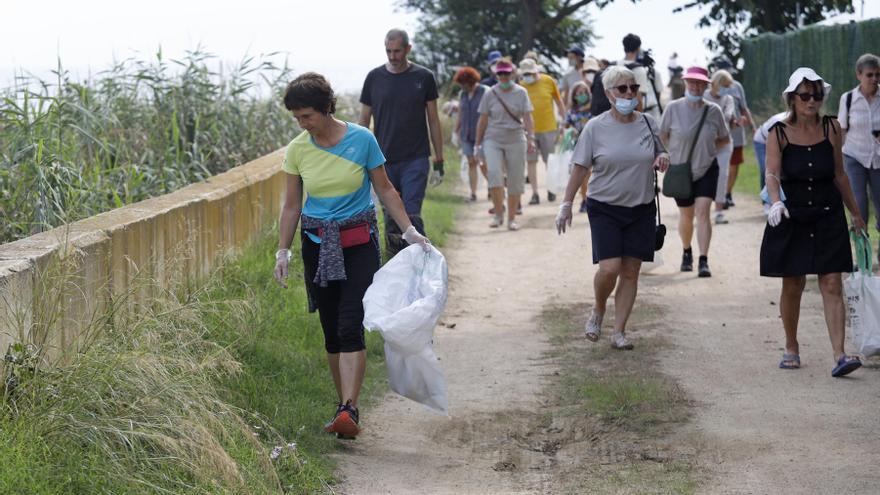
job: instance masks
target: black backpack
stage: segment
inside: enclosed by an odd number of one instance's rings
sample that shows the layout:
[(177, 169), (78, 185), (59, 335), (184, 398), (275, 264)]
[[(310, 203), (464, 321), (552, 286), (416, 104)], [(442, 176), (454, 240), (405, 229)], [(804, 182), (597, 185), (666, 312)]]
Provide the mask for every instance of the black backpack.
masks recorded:
[[(601, 78), (604, 73), (604, 71), (595, 74), (591, 89), (591, 112), (592, 116), (596, 116), (606, 111), (610, 110), (611, 106), (610, 102), (605, 94), (605, 89)], [(653, 67), (648, 67), (648, 78), (650, 82), (654, 93), (658, 103), (657, 106), (663, 111), (659, 104), (660, 99), (654, 86), (654, 81), (655, 77), (653, 71)], [(647, 67), (639, 62), (632, 62), (625, 65), (625, 67), (631, 70), (640, 67)]]
[(611, 109), (611, 104), (605, 93), (602, 81), (602, 77), (605, 71), (604, 70), (595, 74), (591, 88), (591, 107), (590, 111), (592, 116), (595, 117)]

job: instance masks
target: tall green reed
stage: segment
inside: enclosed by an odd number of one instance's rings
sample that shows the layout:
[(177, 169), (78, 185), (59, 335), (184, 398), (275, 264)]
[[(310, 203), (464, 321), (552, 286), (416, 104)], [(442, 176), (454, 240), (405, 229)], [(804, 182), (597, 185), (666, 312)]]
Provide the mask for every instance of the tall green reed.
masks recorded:
[(218, 63), (217, 57), (198, 47), (181, 58), (168, 60), (160, 50), (150, 61), (131, 58), (119, 61), (93, 78), (76, 81), (59, 63), (52, 82), (29, 75), (20, 75), (11, 87), (0, 89), (0, 218), (0, 242), (7, 242), (130, 203), (173, 191), (284, 146), (297, 131), (294, 122), (280, 104), (280, 96), (293, 71), (286, 65), (273, 64), (274, 53), (259, 57), (247, 56), (229, 67)]

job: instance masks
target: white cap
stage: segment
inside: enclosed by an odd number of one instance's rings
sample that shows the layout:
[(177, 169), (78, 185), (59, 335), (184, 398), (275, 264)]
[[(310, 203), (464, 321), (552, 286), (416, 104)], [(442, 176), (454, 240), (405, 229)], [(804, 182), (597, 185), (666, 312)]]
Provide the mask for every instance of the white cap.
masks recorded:
[(804, 79), (811, 81), (820, 81), (823, 83), (824, 93), (828, 95), (831, 89), (831, 85), (825, 82), (813, 69), (805, 67), (800, 67), (793, 72), (789, 78), (789, 83), (783, 92), (783, 96), (795, 91), (797, 87), (801, 84)]

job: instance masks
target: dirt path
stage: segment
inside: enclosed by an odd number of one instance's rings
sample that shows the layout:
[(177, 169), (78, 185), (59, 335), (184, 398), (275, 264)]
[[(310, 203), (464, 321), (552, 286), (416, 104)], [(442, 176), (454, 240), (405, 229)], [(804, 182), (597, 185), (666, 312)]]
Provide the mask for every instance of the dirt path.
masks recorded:
[[(851, 380), (830, 379), (830, 353), (814, 282), (804, 300), (801, 341), (804, 370), (787, 373), (774, 369), (780, 355), (782, 332), (776, 317), (778, 282), (757, 277), (757, 255), (763, 221), (757, 204), (744, 201), (730, 212), (731, 224), (717, 228), (710, 262), (715, 277), (706, 279), (676, 272), (680, 246), (675, 229), (674, 204), (664, 202), (665, 220), (671, 231), (664, 249), (666, 264), (642, 278), (640, 297), (665, 307), (672, 346), (661, 355), (664, 371), (676, 378), (698, 403), (696, 418), (677, 435), (692, 445), (704, 474), (699, 477), (701, 493), (831, 493), (841, 489), (873, 492), (880, 483), (877, 432), (880, 425), (880, 375), (877, 367), (860, 371)], [(557, 493), (559, 470), (545, 451), (523, 445), (522, 430), (540, 422), (546, 398), (541, 391), (557, 365), (545, 356), (550, 346), (535, 322), (545, 305), (568, 305), (591, 301), (593, 276), (585, 215), (576, 215), (574, 232), (558, 239), (552, 227), (557, 203), (526, 208), (519, 233), (488, 228), (487, 201), (465, 207), (445, 253), (450, 267), (450, 298), (443, 321), (451, 327), (438, 327), (434, 341), (449, 382), (451, 418), (439, 417), (406, 400), (388, 393), (380, 406), (364, 412), (365, 433), (340, 456), (343, 483), (338, 491), (351, 494), (450, 493), (460, 494)]]
[[(758, 253), (765, 220), (756, 201), (742, 199), (729, 212), (730, 224), (715, 227), (710, 257), (713, 278), (700, 280), (676, 271), (681, 250), (672, 214), (667, 222), (673, 230), (664, 251), (668, 263), (644, 279), (643, 287), (660, 292), (668, 308), (674, 346), (663, 357), (663, 366), (699, 404), (698, 413), (690, 428), (701, 437), (702, 464), (709, 476), (700, 493), (758, 494), (797, 493), (876, 493), (880, 488), (880, 411), (880, 360), (867, 360), (865, 367), (844, 380), (830, 377), (833, 362), (815, 276), (809, 279), (802, 303), (799, 338), (803, 367), (798, 371), (777, 370), (785, 339), (777, 312), (781, 281), (758, 276)], [(854, 352), (847, 335), (847, 350)], [(674, 211), (671, 203), (665, 211)]]

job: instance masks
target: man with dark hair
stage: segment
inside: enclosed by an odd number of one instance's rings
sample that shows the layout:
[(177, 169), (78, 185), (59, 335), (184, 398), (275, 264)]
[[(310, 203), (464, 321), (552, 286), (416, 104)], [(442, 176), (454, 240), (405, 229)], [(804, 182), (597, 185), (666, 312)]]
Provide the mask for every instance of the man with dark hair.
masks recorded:
[[(389, 178), (402, 197), (406, 211), (412, 223), (421, 234), (425, 232), (421, 211), (429, 174), (430, 139), (434, 149), (434, 169), (436, 174), (442, 175), (443, 165), (442, 135), (437, 106), (438, 91), (434, 74), (427, 68), (410, 62), (407, 58), (412, 48), (407, 33), (399, 29), (392, 29), (385, 36), (385, 46), (388, 62), (370, 71), (365, 80), (360, 98), (362, 106), (359, 124), (368, 128), (372, 118), (374, 122), (374, 133), (387, 160), (386, 167)], [(387, 251), (393, 255), (406, 246), (400, 228), (386, 212), (385, 232)]]
[(562, 100), (568, 105), (571, 101), (571, 92), (574, 85), (584, 79), (580, 71), (583, 69), (585, 58), (585, 53), (583, 49), (578, 46), (571, 46), (566, 53), (570, 70), (560, 80), (559, 89), (562, 94)]
[(661, 116), (660, 93), (663, 88), (661, 76), (654, 71), (653, 60), (643, 54), (641, 50), (642, 42), (638, 35), (630, 33), (623, 38), (623, 45), (625, 57), (617, 64), (625, 66), (634, 72), (636, 79), (636, 83), (640, 85), (639, 91), (640, 95), (641, 108), (644, 113), (649, 113), (659, 121)]

